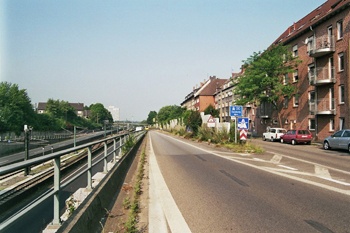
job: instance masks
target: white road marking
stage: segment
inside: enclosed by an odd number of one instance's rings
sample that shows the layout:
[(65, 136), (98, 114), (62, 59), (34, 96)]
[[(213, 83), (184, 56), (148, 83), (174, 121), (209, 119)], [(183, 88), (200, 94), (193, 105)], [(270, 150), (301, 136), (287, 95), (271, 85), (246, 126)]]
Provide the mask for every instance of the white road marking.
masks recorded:
[(264, 160), (259, 158), (253, 158), (253, 160), (265, 162), (268, 162)]
[[(268, 172), (284, 177), (301, 182), (319, 187), (333, 191), (344, 194), (350, 196), (350, 190), (345, 190), (337, 188), (327, 185), (319, 183), (309, 180), (282, 173), (272, 169), (268, 169), (252, 164), (241, 161), (231, 158), (230, 160), (240, 164), (245, 165), (250, 167)], [(177, 141), (198, 149), (210, 154), (226, 159), (225, 156), (223, 156), (217, 153), (210, 151), (180, 140), (163, 134), (165, 136)], [(304, 161), (310, 164), (312, 162), (306, 161)], [(336, 170), (341, 171), (343, 170), (333, 169)], [(344, 171), (343, 171), (343, 173), (348, 173)], [(289, 156), (285, 156), (283, 157), (287, 157)], [(295, 160), (299, 160), (301, 159), (297, 159)]]
[(277, 165), (280, 167), (281, 167), (291, 170), (297, 171), (298, 169), (286, 166), (282, 165)]
[(350, 186), (350, 183), (348, 183), (332, 179), (333, 178), (328, 178), (320, 176), (318, 176), (319, 178), (330, 181), (336, 183), (341, 184), (345, 186)]
[(149, 232), (152, 233), (164, 232), (168, 232), (166, 226), (165, 217), (167, 221), (170, 229), (172, 233), (192, 233), (176, 204), (168, 188), (159, 168), (153, 149), (152, 142), (150, 136), (150, 159), (149, 163), (150, 169), (150, 188), (149, 195), (150, 193), (149, 222)]
[(283, 156), (278, 154), (275, 154), (271, 160), (270, 159), (271, 162), (276, 164), (280, 163), (281, 159), (282, 161)]
[(333, 179), (332, 178), (330, 174), (328, 169), (322, 166), (315, 165), (315, 172), (316, 176), (323, 178), (329, 179)]

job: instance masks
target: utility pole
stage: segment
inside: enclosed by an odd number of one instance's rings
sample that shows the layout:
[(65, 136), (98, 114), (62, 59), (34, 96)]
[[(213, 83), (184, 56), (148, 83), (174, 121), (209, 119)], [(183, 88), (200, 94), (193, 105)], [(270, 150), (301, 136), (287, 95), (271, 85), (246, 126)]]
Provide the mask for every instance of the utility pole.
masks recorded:
[[(25, 148), (24, 161), (29, 160), (29, 134), (31, 129), (26, 125), (24, 125), (24, 144)], [(30, 171), (30, 167), (29, 166), (24, 169), (24, 174), (25, 176), (29, 175)]]

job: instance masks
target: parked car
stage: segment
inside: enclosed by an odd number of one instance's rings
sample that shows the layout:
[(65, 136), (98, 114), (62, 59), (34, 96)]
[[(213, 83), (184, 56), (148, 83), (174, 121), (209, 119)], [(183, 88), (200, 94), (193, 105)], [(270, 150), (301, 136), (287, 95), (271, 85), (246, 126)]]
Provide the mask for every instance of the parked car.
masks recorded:
[(266, 132), (264, 133), (263, 134), (263, 138), (264, 142), (266, 140), (270, 140), (272, 142), (276, 140), (280, 140), (281, 135), (285, 134), (287, 131), (285, 129), (281, 128), (268, 128)]
[(344, 129), (346, 130), (341, 130), (328, 137), (325, 138), (323, 142), (323, 146), (325, 150), (334, 149), (343, 149), (348, 150), (349, 154), (350, 152), (350, 130), (348, 129)]
[(297, 129), (293, 130), (288, 130), (285, 134), (281, 136), (281, 143), (287, 142), (285, 143), (290, 143), (293, 145), (295, 145), (299, 143), (304, 143), (311, 144), (312, 136), (311, 132), (309, 130), (305, 129)]

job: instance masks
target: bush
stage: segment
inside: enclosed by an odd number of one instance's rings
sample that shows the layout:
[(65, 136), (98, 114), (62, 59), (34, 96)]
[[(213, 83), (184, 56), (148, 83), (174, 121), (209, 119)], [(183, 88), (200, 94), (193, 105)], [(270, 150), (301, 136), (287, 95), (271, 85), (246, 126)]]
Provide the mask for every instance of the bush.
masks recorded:
[(198, 128), (197, 137), (198, 140), (203, 141), (208, 141), (209, 139), (212, 140), (213, 136), (213, 130), (210, 128), (206, 126), (205, 126)]

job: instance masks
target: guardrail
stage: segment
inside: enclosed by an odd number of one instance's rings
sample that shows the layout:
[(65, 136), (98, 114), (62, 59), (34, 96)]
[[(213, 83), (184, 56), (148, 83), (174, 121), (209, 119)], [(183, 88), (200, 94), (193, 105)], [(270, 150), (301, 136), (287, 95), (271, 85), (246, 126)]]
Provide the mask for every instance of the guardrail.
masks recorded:
[[(0, 232), (4, 231), (32, 209), (52, 196), (54, 197), (54, 204), (53, 208), (54, 214), (52, 225), (61, 226), (59, 203), (60, 203), (60, 191), (77, 179), (87, 173), (87, 190), (92, 190), (92, 168), (102, 161), (104, 161), (103, 172), (107, 173), (107, 157), (113, 154), (113, 158), (115, 162), (117, 158), (117, 152), (119, 149), (119, 156), (121, 156), (121, 149), (126, 139), (132, 134), (138, 142), (145, 133), (145, 131), (139, 131), (137, 132), (133, 132), (121, 135), (114, 136), (68, 149), (32, 159), (1, 167), (0, 168), (0, 176), (8, 174), (15, 171), (23, 169), (27, 167), (43, 163), (54, 159), (54, 182), (53, 187), (39, 197), (32, 203), (9, 218), (0, 224)], [(64, 183), (61, 184), (60, 170), (61, 166), (61, 156), (84, 149), (88, 149), (87, 167)], [(103, 142), (104, 146), (104, 156), (96, 161), (92, 165), (92, 146)], [(108, 154), (108, 141), (110, 141), (113, 140), (113, 150)], [(117, 142), (118, 138), (120, 142), (119, 146), (117, 148)]]

